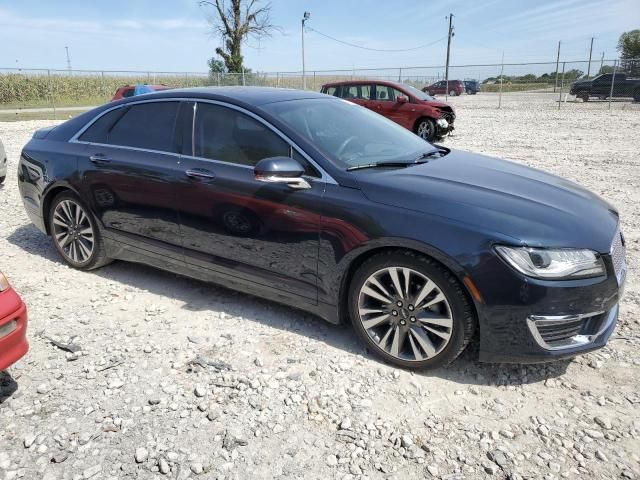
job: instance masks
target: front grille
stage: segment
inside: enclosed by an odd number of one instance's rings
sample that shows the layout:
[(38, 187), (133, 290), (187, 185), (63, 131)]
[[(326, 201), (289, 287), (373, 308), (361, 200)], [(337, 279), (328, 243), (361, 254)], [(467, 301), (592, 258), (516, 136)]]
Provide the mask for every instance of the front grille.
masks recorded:
[(611, 247), (611, 256), (613, 263), (614, 271), (619, 283), (620, 283), (622, 274), (624, 273), (626, 263), (625, 260), (625, 251), (624, 238), (622, 232), (618, 230), (615, 235)]

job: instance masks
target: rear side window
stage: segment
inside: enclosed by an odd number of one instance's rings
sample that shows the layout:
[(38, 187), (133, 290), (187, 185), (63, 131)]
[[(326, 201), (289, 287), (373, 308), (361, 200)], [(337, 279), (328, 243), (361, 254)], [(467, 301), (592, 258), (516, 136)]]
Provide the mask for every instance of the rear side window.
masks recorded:
[(79, 138), (81, 141), (162, 151), (173, 152), (177, 151), (176, 145), (174, 141), (174, 130), (179, 102), (150, 102), (121, 108), (108, 113), (99, 119)]
[(289, 156), (290, 148), (286, 142), (263, 124), (245, 114), (232, 109), (207, 103), (198, 103), (196, 113), (194, 136), (194, 155), (198, 157), (251, 166), (255, 166), (261, 159), (278, 156)]
[(349, 99), (358, 99), (367, 100), (371, 99), (370, 85), (349, 85), (347, 86), (343, 86), (342, 91), (342, 98)]
[(127, 98), (133, 96), (134, 92), (134, 88), (132, 87), (124, 90), (122, 93), (123, 98)]
[(333, 86), (331, 87), (325, 87), (323, 93), (334, 96), (338, 96), (338, 87)]

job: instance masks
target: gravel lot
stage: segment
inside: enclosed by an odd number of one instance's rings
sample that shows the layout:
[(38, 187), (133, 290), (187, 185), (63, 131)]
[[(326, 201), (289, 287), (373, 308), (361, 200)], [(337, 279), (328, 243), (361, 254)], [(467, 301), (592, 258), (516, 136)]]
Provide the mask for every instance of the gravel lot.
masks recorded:
[[(9, 155), (9, 178), (0, 191), (0, 266), (30, 308), (30, 353), (0, 378), (0, 479), (175, 478), (328, 478), (371, 479), (436, 478), (449, 479), (502, 478), (640, 478), (640, 210), (639, 105), (616, 103), (610, 112), (604, 102), (563, 103), (559, 112), (555, 96), (533, 94), (503, 97), (503, 109), (496, 110), (497, 96), (483, 94), (452, 99), (458, 113), (457, 130), (445, 145), (504, 157), (570, 178), (604, 196), (620, 209), (628, 246), (629, 274), (618, 327), (607, 348), (569, 361), (533, 366), (479, 364), (470, 351), (448, 368), (426, 373), (411, 373), (382, 364), (362, 351), (348, 327), (334, 327), (307, 314), (262, 300), (138, 265), (118, 262), (90, 274), (69, 269), (61, 261), (48, 238), (31, 226), (22, 208), (14, 176), (20, 150), (35, 129), (51, 123), (40, 121), (0, 123), (0, 135)], [(72, 353), (53, 345), (52, 340), (80, 348)]]

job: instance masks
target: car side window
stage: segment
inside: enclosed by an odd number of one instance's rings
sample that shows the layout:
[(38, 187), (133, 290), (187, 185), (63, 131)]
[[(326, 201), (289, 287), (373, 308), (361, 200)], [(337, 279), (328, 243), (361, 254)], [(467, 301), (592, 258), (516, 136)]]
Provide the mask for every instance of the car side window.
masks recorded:
[(94, 122), (79, 138), (80, 141), (107, 144), (108, 142), (108, 136), (111, 129), (116, 122), (120, 119), (127, 109), (123, 107), (115, 109), (103, 115)]
[(381, 85), (376, 85), (376, 100), (381, 101), (391, 101), (390, 97), (392, 94), (391, 89), (389, 87)]
[(163, 102), (153, 102), (131, 105), (110, 129), (107, 134), (107, 141), (102, 143), (119, 146), (123, 146), (170, 152), (177, 152), (174, 140), (174, 131), (179, 101), (165, 101)]
[(122, 97), (124, 98), (127, 98), (133, 96), (135, 90), (133, 87), (125, 89), (122, 93)]
[(334, 96), (338, 96), (338, 91), (337, 93), (338, 87), (327, 87), (323, 93)]
[(355, 99), (368, 100), (371, 98), (370, 91), (370, 85), (348, 85), (342, 87), (342, 98), (349, 99)]
[(239, 111), (221, 106), (207, 103), (198, 103), (194, 128), (194, 156), (243, 165), (255, 166), (259, 161), (265, 158), (279, 156), (289, 156), (290, 152), (289, 144), (260, 122)]

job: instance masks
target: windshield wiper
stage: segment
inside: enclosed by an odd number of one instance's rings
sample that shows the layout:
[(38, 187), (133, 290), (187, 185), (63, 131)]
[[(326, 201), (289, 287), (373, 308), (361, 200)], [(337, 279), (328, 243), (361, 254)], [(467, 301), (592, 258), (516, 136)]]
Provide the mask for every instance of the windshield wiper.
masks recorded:
[(449, 150), (441, 149), (430, 150), (422, 153), (416, 158), (410, 161), (399, 161), (377, 162), (366, 164), (352, 166), (345, 169), (348, 171), (371, 168), (382, 168), (405, 167), (427, 163), (426, 159), (436, 155), (441, 156), (447, 155), (448, 151)]
[(369, 168), (382, 168), (405, 167), (424, 163), (428, 163), (425, 161), (413, 160), (415, 161), (398, 161), (382, 162), (378, 162), (367, 164), (358, 165), (349, 167), (345, 170), (350, 171)]

